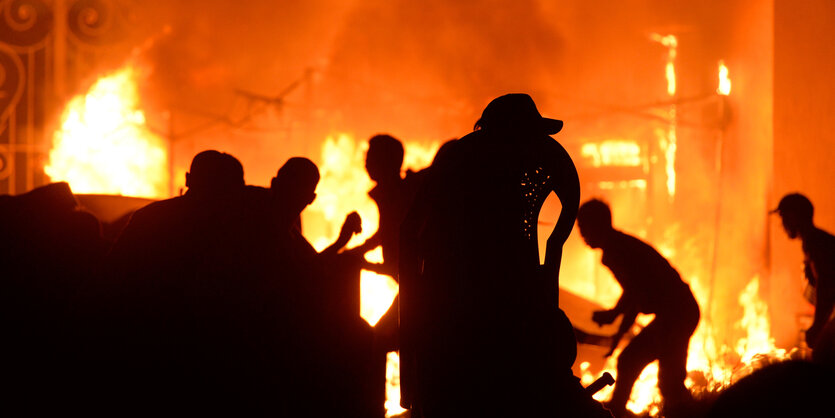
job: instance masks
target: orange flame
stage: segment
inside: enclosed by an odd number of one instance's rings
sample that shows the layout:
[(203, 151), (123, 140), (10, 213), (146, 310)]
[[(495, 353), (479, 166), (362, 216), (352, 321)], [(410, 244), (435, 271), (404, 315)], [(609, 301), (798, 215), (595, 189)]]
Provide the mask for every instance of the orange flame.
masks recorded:
[(100, 78), (85, 95), (76, 96), (68, 104), (63, 113), (61, 128), (54, 133), (53, 142), (45, 172), (54, 181), (67, 181), (76, 193), (102, 193), (141, 197), (158, 198), (166, 196), (168, 187), (167, 154), (163, 140), (149, 130), (145, 123), (145, 115), (138, 107), (139, 98), (135, 81), (135, 69), (128, 65), (112, 74)]
[(731, 81), (729, 77), (729, 71), (727, 66), (725, 65), (724, 60), (719, 60), (719, 69), (718, 73), (719, 81), (719, 85), (717, 89), (718, 94), (726, 96), (730, 94), (731, 88)]
[(387, 353), (386, 376), (386, 400), (385, 402), (386, 416), (389, 417), (401, 414), (407, 411), (400, 406), (400, 368), (399, 355), (396, 351)]
[(660, 138), (659, 143), (661, 150), (663, 150), (665, 157), (666, 188), (669, 197), (673, 197), (676, 192), (676, 184), (677, 174), (675, 168), (675, 164), (677, 153), (677, 143), (676, 114), (675, 106), (672, 106), (668, 112), (669, 117), (671, 121), (670, 125), (668, 129), (659, 133)]
[[(676, 190), (676, 173), (674, 168), (677, 148), (676, 119), (676, 107), (673, 103), (668, 112), (668, 118), (670, 121), (670, 125), (660, 144), (665, 153), (666, 161), (667, 187), (668, 196), (672, 198), (675, 194)], [(667, 82), (667, 92), (670, 97), (675, 96), (676, 92), (676, 84), (675, 61), (677, 54), (677, 38), (673, 35), (662, 35), (655, 33), (650, 35), (650, 39), (663, 45), (668, 48), (667, 60), (665, 68), (665, 75)]]
[(622, 166), (627, 167), (636, 166), (640, 166), (644, 163), (641, 157), (641, 148), (637, 141), (616, 139), (618, 140), (606, 140), (599, 143), (586, 143), (581, 147), (581, 157), (591, 160), (592, 166), (596, 167), (607, 166)]
[(667, 62), (665, 68), (665, 76), (667, 80), (667, 92), (669, 96), (674, 96), (676, 92), (675, 60), (677, 55), (677, 37), (673, 35), (661, 35), (656, 33), (650, 34), (650, 39), (663, 45), (668, 48)]
[[(738, 296), (738, 301), (743, 310), (743, 316), (733, 325), (745, 334), (733, 343), (722, 344), (715, 338), (716, 330), (704, 314), (702, 320), (690, 341), (687, 362), (688, 377), (685, 382), (686, 387), (695, 393), (721, 390), (765, 364), (776, 361), (783, 361), (790, 357), (786, 350), (775, 347), (775, 340), (771, 336), (767, 305), (759, 296), (759, 277), (754, 277)], [(658, 416), (662, 399), (657, 387), (658, 363), (653, 361), (644, 369), (634, 385), (627, 408), (634, 413)], [(579, 365), (583, 384), (587, 385), (608, 370), (616, 379), (616, 360), (626, 343), (623, 343), (606, 362), (602, 370), (593, 374), (587, 362)], [(700, 306), (705, 307), (709, 290), (698, 277), (693, 277), (690, 283), (691, 288)], [(607, 387), (596, 394), (594, 398), (602, 402), (611, 397), (612, 387)], [(636, 332), (648, 323), (651, 317), (640, 315), (632, 332)]]

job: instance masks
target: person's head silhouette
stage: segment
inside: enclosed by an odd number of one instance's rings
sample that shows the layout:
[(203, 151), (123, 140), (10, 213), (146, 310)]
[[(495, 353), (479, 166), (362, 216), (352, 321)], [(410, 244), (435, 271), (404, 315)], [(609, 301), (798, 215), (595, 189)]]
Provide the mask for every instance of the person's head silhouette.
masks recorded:
[(579, 207), (577, 222), (581, 235), (586, 243), (592, 248), (599, 248), (604, 245), (613, 230), (611, 211), (608, 205), (602, 201), (597, 199), (593, 199), (586, 202)]
[(316, 196), (315, 190), (320, 178), (318, 167), (309, 159), (301, 157), (292, 157), (279, 169), (276, 175), (271, 182), (271, 189), (279, 203), (284, 207), (295, 214), (300, 214), (303, 209), (315, 200)]
[(526, 136), (539, 135), (549, 135), (558, 133), (563, 128), (563, 122), (560, 120), (545, 118), (541, 116), (532, 98), (528, 94), (515, 93), (501, 96), (491, 101), (484, 110), (481, 117), (475, 124), (475, 129), (502, 135), (514, 134)]
[(792, 193), (784, 196), (780, 201), (777, 208), (771, 213), (778, 213), (781, 217), (783, 226), (788, 236), (793, 239), (798, 237), (805, 231), (813, 227), (813, 217), (814, 209), (810, 199), (799, 193)]
[(389, 135), (381, 134), (372, 137), (369, 141), (369, 147), (366, 156), (365, 166), (369, 176), (373, 180), (378, 183), (383, 182), (388, 182), (399, 179), (404, 156), (404, 149), (402, 143), (397, 139)]
[(242, 164), (232, 155), (213, 150), (207, 150), (199, 153), (192, 160), (189, 172), (186, 173), (186, 186), (191, 194), (202, 196), (214, 196), (227, 195), (243, 189), (245, 184)]

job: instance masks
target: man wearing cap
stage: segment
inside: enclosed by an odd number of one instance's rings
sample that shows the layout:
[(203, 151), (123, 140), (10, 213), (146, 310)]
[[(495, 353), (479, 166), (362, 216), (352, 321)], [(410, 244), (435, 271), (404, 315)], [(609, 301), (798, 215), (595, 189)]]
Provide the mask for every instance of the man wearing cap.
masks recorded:
[(815, 306), (815, 312), (812, 326), (806, 332), (806, 341), (811, 348), (815, 349), (820, 341), (822, 332), (832, 316), (835, 303), (835, 236), (815, 226), (813, 220), (814, 208), (809, 199), (800, 193), (791, 193), (783, 197), (773, 212), (780, 215), (784, 229), (790, 239), (801, 239), (804, 256), (804, 270), (806, 278), (813, 291), (809, 298)]
[(683, 416), (692, 398), (684, 383), (687, 373), (686, 366), (689, 342), (699, 322), (700, 309), (690, 289), (673, 266), (650, 245), (635, 237), (613, 228), (611, 211), (607, 203), (594, 198), (580, 206), (577, 222), (581, 236), (592, 249), (602, 249), (602, 263), (610, 269), (623, 291), (615, 307), (608, 310), (595, 311), (592, 318), (599, 326), (610, 324), (623, 315), (618, 330), (612, 338), (611, 349), (604, 355), (608, 357), (613, 354), (623, 336), (632, 328), (639, 313), (656, 315), (654, 319), (633, 338), (620, 354), (617, 360), (617, 380), (611, 399), (607, 405), (616, 417), (627, 416), (626, 406), (634, 384), (643, 369), (653, 361), (658, 360), (658, 387), (664, 399), (664, 417)]
[[(575, 166), (565, 149), (550, 136), (562, 129), (562, 121), (541, 117), (530, 95), (510, 94), (494, 99), (485, 109), (473, 132), (442, 147), (428, 171), (424, 184), (401, 227), (400, 261), (401, 333), (401, 403), (426, 417), (474, 416), (609, 416), (607, 411), (585, 394), (570, 369), (577, 354), (572, 328), (557, 304), (558, 275), (563, 244), (572, 230), (579, 203), (579, 183)], [(537, 222), (540, 208), (552, 191), (556, 193), (563, 207), (547, 245), (544, 264), (540, 265), (537, 236)]]

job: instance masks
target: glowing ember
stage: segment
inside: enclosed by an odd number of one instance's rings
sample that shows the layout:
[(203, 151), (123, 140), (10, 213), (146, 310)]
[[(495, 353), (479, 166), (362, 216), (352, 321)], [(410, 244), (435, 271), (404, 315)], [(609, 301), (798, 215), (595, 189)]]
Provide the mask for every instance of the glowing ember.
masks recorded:
[(166, 147), (161, 139), (146, 127), (144, 113), (138, 109), (138, 95), (133, 67), (128, 66), (112, 74), (102, 77), (90, 89), (87, 94), (74, 97), (68, 104), (63, 113), (61, 128), (54, 133), (53, 145), (45, 171), (52, 181), (67, 181), (75, 193), (97, 193), (156, 198), (167, 197), (168, 177)]
[(718, 73), (719, 79), (719, 86), (717, 89), (717, 94), (728, 96), (731, 90), (731, 81), (729, 78), (729, 72), (727, 67), (724, 62), (724, 60), (719, 60), (719, 69)]

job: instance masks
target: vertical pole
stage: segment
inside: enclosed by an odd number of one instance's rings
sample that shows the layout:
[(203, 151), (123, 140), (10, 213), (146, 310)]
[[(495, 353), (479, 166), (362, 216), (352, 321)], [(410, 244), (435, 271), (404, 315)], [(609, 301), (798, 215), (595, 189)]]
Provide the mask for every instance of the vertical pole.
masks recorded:
[(177, 195), (177, 191), (175, 190), (174, 169), (174, 145), (175, 137), (173, 121), (173, 111), (169, 110), (166, 114), (167, 124), (167, 139), (168, 151), (167, 155), (168, 171), (168, 183), (169, 197), (173, 197)]
[(67, 15), (66, 0), (55, 0), (53, 10), (54, 15), (53, 46), (54, 53), (53, 72), (54, 97), (59, 103), (63, 102), (66, 96), (66, 73), (67, 55), (66, 48), (67, 44), (66, 40), (67, 26)]
[(26, 120), (25, 161), (25, 190), (28, 191), (34, 189), (34, 179), (35, 165), (37, 161), (35, 157), (40, 151), (36, 146), (34, 138), (35, 134), (34, 126), (35, 122), (35, 78), (36, 74), (35, 69), (35, 49), (30, 47), (27, 51), (27, 56), (28, 60), (27, 67), (27, 78), (26, 89), (27, 93)]

